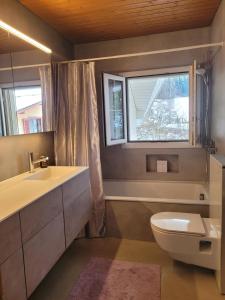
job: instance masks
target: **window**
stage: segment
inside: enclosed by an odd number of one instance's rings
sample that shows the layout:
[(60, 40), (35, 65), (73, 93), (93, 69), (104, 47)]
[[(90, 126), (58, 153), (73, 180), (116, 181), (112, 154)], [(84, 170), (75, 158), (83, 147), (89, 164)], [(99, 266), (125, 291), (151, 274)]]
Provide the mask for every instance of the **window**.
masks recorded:
[(127, 80), (127, 90), (128, 112), (129, 119), (128, 126), (128, 141), (189, 141), (189, 73), (175, 73), (175, 74), (146, 76), (129, 78)]
[(105, 113), (106, 133), (107, 145), (112, 145), (126, 142), (126, 119), (125, 88), (125, 79), (118, 76), (108, 74), (104, 74), (104, 85)]
[(104, 74), (104, 94), (105, 114), (106, 136), (106, 145), (112, 145), (130, 142), (131, 143), (163, 143), (174, 142), (182, 144), (181, 142), (195, 146), (196, 132), (196, 103), (195, 105), (196, 76), (195, 71), (196, 65), (195, 62), (193, 66), (187, 67), (169, 69), (127, 73), (126, 77), (122, 77), (108, 74)]

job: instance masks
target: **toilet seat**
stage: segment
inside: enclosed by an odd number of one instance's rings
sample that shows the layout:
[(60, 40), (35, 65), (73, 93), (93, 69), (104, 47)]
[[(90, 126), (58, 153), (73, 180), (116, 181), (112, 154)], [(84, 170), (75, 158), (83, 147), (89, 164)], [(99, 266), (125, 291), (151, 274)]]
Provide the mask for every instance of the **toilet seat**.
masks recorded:
[(216, 270), (220, 267), (220, 262), (219, 258), (221, 233), (217, 223), (213, 219), (207, 218), (203, 218), (198, 214), (170, 212), (163, 212), (152, 216), (151, 219), (151, 227), (155, 240), (159, 247), (168, 253), (173, 259), (181, 261), (185, 263), (192, 264)]
[(156, 214), (151, 217), (151, 226), (155, 228), (155, 230), (171, 234), (181, 234), (199, 236), (204, 236), (206, 235), (206, 231), (201, 217), (199, 214), (188, 213), (172, 212), (162, 212)]

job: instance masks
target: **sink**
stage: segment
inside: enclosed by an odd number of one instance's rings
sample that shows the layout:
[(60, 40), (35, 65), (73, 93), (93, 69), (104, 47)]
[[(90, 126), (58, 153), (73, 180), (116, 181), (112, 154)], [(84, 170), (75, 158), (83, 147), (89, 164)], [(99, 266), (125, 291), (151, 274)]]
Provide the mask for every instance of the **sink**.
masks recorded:
[(49, 167), (45, 169), (41, 169), (35, 170), (35, 172), (31, 175), (26, 178), (26, 180), (51, 180), (58, 179), (73, 172), (78, 168), (76, 167), (57, 166), (53, 167)]

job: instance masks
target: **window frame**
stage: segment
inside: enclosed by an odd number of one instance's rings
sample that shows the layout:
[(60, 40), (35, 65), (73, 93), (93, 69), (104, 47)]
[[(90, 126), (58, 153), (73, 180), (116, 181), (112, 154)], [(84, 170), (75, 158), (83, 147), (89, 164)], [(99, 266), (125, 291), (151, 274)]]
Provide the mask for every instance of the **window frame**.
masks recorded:
[(126, 95), (128, 95), (128, 86), (127, 82), (129, 78), (148, 77), (148, 76), (161, 75), (171, 74), (188, 73), (189, 75), (189, 140), (184, 140), (178, 141), (180, 140), (156, 141), (133, 141), (129, 140), (129, 107), (128, 98), (126, 98), (127, 112), (127, 142), (121, 146), (124, 148), (194, 148), (200, 146), (195, 144), (196, 136), (196, 129), (195, 131), (196, 123), (196, 98), (195, 94), (196, 86), (196, 61), (192, 65), (177, 67), (162, 68), (149, 70), (135, 71), (122, 73), (121, 75), (126, 78)]
[[(106, 145), (109, 146), (127, 143), (127, 113), (126, 108), (127, 110), (126, 91), (126, 82), (124, 77), (122, 76), (114, 75), (106, 73), (103, 73), (103, 78), (104, 98), (104, 105), (105, 125), (105, 137)], [(110, 117), (110, 108), (108, 94), (109, 96), (108, 81), (109, 79), (118, 81), (122, 82), (123, 96), (122, 100), (123, 102), (123, 130), (124, 138), (122, 139), (112, 140), (111, 138)]]
[[(194, 61), (192, 65), (190, 65), (175, 67), (161, 68), (148, 70), (134, 71), (120, 73), (117, 75), (107, 73), (103, 73), (103, 81), (104, 103), (105, 131), (105, 138), (106, 146), (110, 146), (115, 145), (122, 144), (122, 148), (199, 148), (202, 146), (196, 143), (196, 128), (197, 124), (196, 105), (196, 61)], [(159, 141), (132, 141), (128, 140), (129, 134), (129, 120), (127, 91), (128, 87), (127, 82), (128, 79), (134, 77), (144, 77), (156, 75), (177, 74), (180, 73), (189, 73), (189, 140)], [(124, 126), (124, 139), (118, 140), (111, 140), (109, 111), (109, 104), (107, 101), (106, 96), (108, 91), (107, 88), (107, 79), (112, 79), (119, 80), (124, 82), (123, 89), (123, 106), (124, 112), (123, 116)]]

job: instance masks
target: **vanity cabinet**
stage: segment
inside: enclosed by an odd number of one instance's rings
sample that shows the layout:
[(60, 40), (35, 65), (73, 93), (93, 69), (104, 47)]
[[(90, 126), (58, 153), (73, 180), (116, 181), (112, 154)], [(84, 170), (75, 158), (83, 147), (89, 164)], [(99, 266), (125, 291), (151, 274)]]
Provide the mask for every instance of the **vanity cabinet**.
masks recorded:
[(24, 270), (23, 255), (22, 248), (20, 248), (14, 253), (4, 262), (0, 265), (1, 288), (0, 295), (0, 299), (3, 300), (16, 300), (14, 299), (22, 300), (27, 300), (26, 291), (25, 279)]
[(1, 223), (0, 230), (0, 264), (3, 262), (21, 247), (21, 236), (20, 225), (19, 214), (15, 214)]
[(3, 221), (0, 225), (0, 299), (3, 300), (15, 300), (13, 299), (26, 300), (26, 291), (24, 270), (23, 257), (21, 238), (20, 222), (18, 213)]
[(86, 168), (73, 177), (49, 190), (45, 188), (48, 192), (20, 210), (0, 223), (0, 300), (24, 300), (28, 298), (61, 256), (83, 228), (88, 222), (90, 218), (92, 205), (91, 204), (89, 176), (89, 170)]
[(64, 208), (65, 228), (66, 247), (68, 247), (77, 236), (82, 229), (89, 220), (90, 218), (92, 206), (90, 199), (90, 189), (89, 176), (89, 172), (90, 171), (86, 170), (74, 178), (67, 182), (63, 186), (63, 204)]
[(27, 289), (27, 295), (30, 296), (31, 294), (45, 276), (63, 253), (65, 249), (64, 223), (63, 216), (62, 193), (62, 188), (58, 187), (45, 195), (30, 205), (23, 209), (20, 213), (21, 227), (22, 239), (24, 251), (24, 260)]
[(28, 298), (34, 290), (57, 261), (63, 253), (65, 249), (64, 224), (63, 217), (63, 213), (61, 213), (56, 217), (51, 222), (32, 238), (24, 244), (24, 260), (27, 291)]
[(63, 210), (62, 201), (62, 189), (63, 188), (59, 187), (48, 193), (39, 199), (22, 210), (21, 209), (20, 215), (21, 225), (22, 239), (23, 243), (30, 239), (44, 227)]

